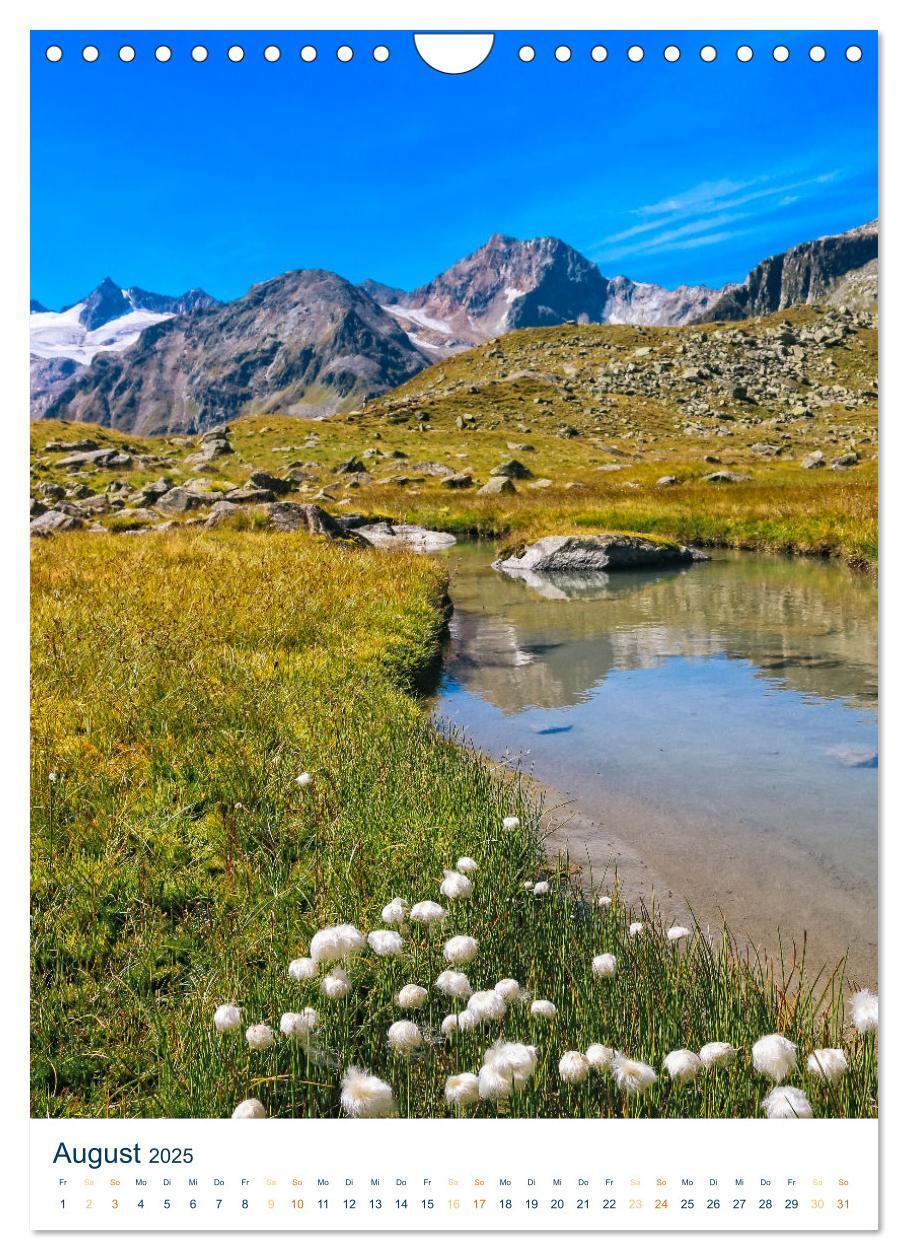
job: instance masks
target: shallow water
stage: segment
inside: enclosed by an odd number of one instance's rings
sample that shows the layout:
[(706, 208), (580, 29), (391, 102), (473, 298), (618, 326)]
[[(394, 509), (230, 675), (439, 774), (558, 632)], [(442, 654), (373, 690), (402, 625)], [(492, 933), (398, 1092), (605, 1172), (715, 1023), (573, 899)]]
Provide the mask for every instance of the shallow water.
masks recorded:
[(554, 812), (573, 857), (601, 873), (617, 866), (629, 896), (654, 894), (680, 918), (687, 905), (714, 925), (723, 914), (736, 932), (763, 946), (808, 935), (808, 959), (818, 966), (849, 952), (849, 975), (870, 980), (876, 969), (877, 791), (877, 594), (872, 579), (823, 562), (720, 552), (710, 562), (679, 571), (605, 575), (505, 575), (490, 569), (494, 546), (461, 544), (447, 552), (455, 614), (436, 715), (495, 758), (510, 757), (550, 788), (549, 799), (572, 802)]

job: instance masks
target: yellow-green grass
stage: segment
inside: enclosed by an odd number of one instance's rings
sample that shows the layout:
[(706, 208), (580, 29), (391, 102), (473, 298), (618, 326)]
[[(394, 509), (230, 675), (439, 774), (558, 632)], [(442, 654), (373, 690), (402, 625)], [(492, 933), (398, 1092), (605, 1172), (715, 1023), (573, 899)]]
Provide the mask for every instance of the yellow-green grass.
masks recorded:
[[(840, 969), (821, 993), (803, 975), (782, 977), (737, 956), (727, 941), (708, 943), (696, 932), (681, 946), (668, 945), (657, 917), (641, 936), (630, 939), (621, 902), (601, 913), (559, 868), (548, 897), (532, 898), (522, 886), (546, 870), (538, 803), (519, 780), (505, 777), (433, 728), (413, 685), (436, 653), (444, 617), (444, 572), (427, 558), (354, 550), (294, 535), (188, 531), (164, 535), (69, 534), (33, 546), (33, 1113), (37, 1115), (225, 1116), (245, 1097), (258, 1097), (274, 1116), (338, 1115), (342, 1071), (355, 1063), (391, 1082), (400, 1115), (444, 1115), (444, 1080), (451, 1071), (476, 1070), (498, 1034), (538, 1046), (541, 1066), (525, 1093), (474, 1110), (483, 1115), (756, 1115), (770, 1083), (755, 1076), (746, 1047), (765, 1032), (782, 1032), (799, 1046), (792, 1082), (807, 1089), (816, 1115), (873, 1115), (876, 1107), (875, 1041), (848, 1027)], [(336, 1003), (286, 973), (320, 926), (346, 922), (371, 931), (391, 896), (439, 899), (441, 872), (463, 854), (478, 861), (472, 899), (451, 905), (443, 930), (408, 932), (402, 959), (358, 955), (349, 966), (352, 992)], [(678, 1088), (662, 1072), (655, 1088), (631, 1100), (604, 1077), (577, 1089), (558, 1080), (559, 1055), (597, 1040), (659, 1067), (668, 1050), (714, 1040), (738, 1046), (734, 1064)], [(504, 1022), (446, 1041), (439, 1024), (453, 1004), (431, 988), (443, 966), (441, 942), (456, 931), (478, 939), (478, 959), (465, 968), (476, 990), (507, 976), (559, 1008), (554, 1024), (531, 1024), (525, 1001), (510, 1007)], [(242, 1005), (245, 1025), (265, 1021), (276, 1029), (282, 1012), (316, 1007), (323, 1026), (308, 1050), (278, 1035), (272, 1050), (250, 1051), (241, 1032), (216, 1034), (212, 1014), (223, 1001)], [(835, 1088), (806, 1073), (806, 1055), (816, 1045), (845, 1045), (852, 1069)], [(385, 1044), (388, 1026), (403, 1015), (417, 1020), (427, 1044), (410, 1059), (395, 1057)], [(432, 994), (421, 1012), (397, 1011), (392, 997), (404, 982), (422, 983)], [(605, 950), (618, 957), (615, 979), (594, 980), (590, 959)], [(523, 819), (517, 832), (504, 833), (500, 820), (510, 813)], [(314, 776), (309, 790), (294, 782), (301, 769)]]

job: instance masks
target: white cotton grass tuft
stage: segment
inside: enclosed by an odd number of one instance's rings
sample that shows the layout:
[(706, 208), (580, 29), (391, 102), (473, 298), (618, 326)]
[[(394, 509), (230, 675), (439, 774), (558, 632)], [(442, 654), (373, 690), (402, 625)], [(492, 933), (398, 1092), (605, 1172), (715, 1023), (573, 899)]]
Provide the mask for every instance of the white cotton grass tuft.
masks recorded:
[(407, 916), (409, 904), (404, 898), (396, 897), (385, 906), (380, 914), (383, 922), (389, 925), (400, 924), (404, 922)]
[(543, 999), (536, 999), (531, 1002), (529, 1010), (529, 1014), (531, 1018), (553, 1020), (557, 1017), (557, 1009), (551, 1001)]
[(704, 1065), (699, 1055), (688, 1049), (678, 1049), (668, 1053), (662, 1064), (672, 1080), (681, 1083), (691, 1082), (703, 1069)]
[(232, 1119), (254, 1119), (267, 1118), (267, 1113), (265, 1108), (259, 1099), (253, 1098), (249, 1098), (244, 1100), (237, 1105), (232, 1114)]
[(445, 1086), (445, 1100), (449, 1107), (453, 1109), (466, 1107), (478, 1104), (480, 1100), (479, 1079), (475, 1073), (465, 1072), (457, 1075), (452, 1075), (447, 1078)]
[(467, 899), (471, 897), (473, 890), (473, 884), (466, 875), (455, 870), (445, 870), (443, 879), (439, 887), (440, 894), (450, 900)]
[(551, 886), (549, 881), (542, 880), (535, 883), (532, 889), (533, 895), (538, 897), (548, 895), (551, 890)]
[(591, 1068), (597, 1072), (604, 1073), (611, 1070), (612, 1065), (617, 1055), (616, 1051), (612, 1048), (599, 1043), (593, 1043), (586, 1049), (586, 1058)]
[(464, 965), (474, 960), (478, 951), (478, 942), (474, 937), (465, 935), (453, 936), (445, 942), (443, 950), (445, 960), (453, 964)]
[(291, 961), (288, 967), (288, 974), (290, 978), (301, 982), (314, 979), (317, 975), (318, 969), (318, 965), (314, 959), (310, 957), (301, 957)]
[(466, 1009), (457, 1014), (456, 1018), (457, 1022), (457, 1026), (460, 1031), (470, 1031), (478, 1027), (480, 1022), (479, 1018), (474, 1010)]
[(729, 1043), (719, 1041), (707, 1043), (700, 1049), (699, 1056), (705, 1067), (728, 1065), (737, 1053), (736, 1048)]
[(761, 1106), (766, 1115), (770, 1119), (812, 1118), (813, 1114), (810, 1102), (806, 1094), (801, 1089), (790, 1086), (781, 1086), (773, 1089), (762, 1101)]
[(879, 997), (865, 988), (851, 995), (850, 1004), (852, 1022), (859, 1033), (864, 1033), (878, 1029), (878, 1009)]
[(445, 1036), (449, 1038), (457, 1032), (458, 1028), (458, 1016), (454, 1012), (444, 1017), (441, 1024), (441, 1031)]
[(463, 1001), (467, 1000), (472, 994), (472, 987), (468, 978), (464, 973), (456, 970), (446, 969), (439, 974), (435, 981), (435, 987), (446, 996)]
[(819, 1048), (810, 1054), (807, 1061), (807, 1071), (811, 1074), (817, 1076), (831, 1084), (838, 1084), (849, 1070), (849, 1062), (844, 1051), (839, 1048)]
[(240, 1027), (242, 1020), (241, 1010), (238, 1006), (231, 1004), (223, 1004), (218, 1006), (214, 1014), (214, 1020), (215, 1028), (220, 1032), (232, 1031)]
[(678, 925), (674, 925), (666, 931), (666, 939), (671, 943), (676, 943), (690, 936), (690, 930), (684, 926)]
[(393, 1091), (388, 1083), (358, 1067), (350, 1066), (343, 1077), (340, 1099), (341, 1107), (347, 1115), (356, 1118), (377, 1118), (389, 1116), (393, 1112), (394, 1104)]
[(323, 994), (331, 1000), (337, 1000), (349, 994), (351, 990), (351, 984), (347, 972), (341, 967), (335, 967), (322, 981), (320, 987)]
[(310, 787), (313, 782), (313, 775), (309, 772), (303, 771), (296, 777), (295, 782), (303, 789)]
[(612, 898), (607, 895), (598, 896), (597, 905), (599, 909), (607, 909), (611, 907), (612, 903)]
[(612, 1062), (611, 1071), (616, 1084), (621, 1092), (632, 1095), (642, 1092), (656, 1084), (658, 1078), (656, 1072), (647, 1063), (626, 1058), (622, 1055), (616, 1055)]
[(468, 856), (463, 856), (458, 858), (455, 864), (457, 870), (462, 874), (469, 875), (475, 872), (478, 868), (477, 862), (472, 858)]
[(770, 1034), (758, 1040), (752, 1047), (752, 1058), (755, 1071), (779, 1083), (797, 1066), (797, 1048), (793, 1043), (779, 1034)]
[(262, 1023), (250, 1026), (246, 1031), (246, 1040), (251, 1049), (268, 1049), (274, 1044), (274, 1032), (267, 1024)]
[(535, 885), (534, 881), (528, 880), (523, 882), (523, 887), (525, 891), (532, 891)]
[(397, 1006), (403, 1009), (420, 1009), (425, 1003), (428, 997), (428, 991), (425, 987), (411, 983), (403, 986), (395, 999)]
[(516, 816), (506, 816), (502, 821), (502, 827), (505, 832), (512, 832), (517, 830), (520, 825), (520, 818)]
[(509, 1005), (521, 996), (521, 988), (517, 980), (509, 977), (498, 981), (495, 985), (493, 990)]
[(407, 1020), (400, 1020), (393, 1023), (388, 1029), (387, 1038), (390, 1047), (396, 1052), (408, 1054), (420, 1047), (423, 1041), (422, 1034), (419, 1028), (414, 1022)]
[(380, 929), (368, 933), (367, 942), (374, 953), (380, 957), (400, 956), (403, 949), (403, 939), (398, 932), (386, 929)]
[(604, 953), (594, 957), (592, 961), (592, 966), (593, 974), (599, 978), (609, 978), (615, 976), (617, 969), (617, 958), (612, 954), (608, 953)]
[(590, 1064), (587, 1056), (577, 1051), (568, 1051), (560, 1058), (558, 1068), (561, 1079), (570, 1084), (582, 1084), (588, 1079), (590, 1071)]
[(645, 929), (645, 924), (639, 921), (634, 921), (628, 926), (628, 935), (633, 938), (642, 933)]
[(310, 1034), (317, 1029), (319, 1021), (319, 1014), (314, 1008), (308, 1007), (301, 1012), (285, 1012), (281, 1017), (279, 1027), (282, 1034), (287, 1037), (302, 1042), (308, 1041)]
[(480, 1095), (482, 1099), (495, 1099), (507, 1097), (514, 1091), (522, 1091), (537, 1067), (538, 1059), (536, 1047), (522, 1043), (499, 1041), (486, 1051), (478, 1079)]
[(472, 994), (468, 1001), (467, 1010), (473, 1013), (478, 1023), (485, 1023), (503, 1019), (506, 1012), (506, 1002), (495, 990), (482, 990)]
[(441, 905), (432, 900), (425, 900), (415, 904), (410, 911), (410, 919), (415, 922), (429, 926), (445, 917), (446, 911)]
[(341, 961), (361, 951), (365, 945), (365, 938), (354, 925), (342, 924), (318, 930), (313, 937), (310, 946), (310, 956), (319, 964)]

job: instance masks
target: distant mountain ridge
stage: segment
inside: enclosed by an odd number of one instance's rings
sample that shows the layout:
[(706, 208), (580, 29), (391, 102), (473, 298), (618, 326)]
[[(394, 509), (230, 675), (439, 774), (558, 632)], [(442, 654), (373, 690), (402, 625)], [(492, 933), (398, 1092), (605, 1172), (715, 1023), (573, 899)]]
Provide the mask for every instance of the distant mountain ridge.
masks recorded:
[(354, 403), (399, 384), (430, 364), (393, 321), (367, 293), (331, 272), (295, 271), (252, 287), (244, 297), (215, 308), (189, 312), (146, 328), (135, 345), (120, 354), (100, 354), (78, 378), (67, 380), (45, 410), (45, 415), (88, 420), (137, 433), (201, 431), (251, 409), (308, 415), (336, 412), (348, 400)]
[(427, 284), (408, 292), (369, 278), (358, 285), (323, 270), (293, 271), (252, 287), (244, 297), (221, 304), (198, 288), (172, 299), (137, 288), (121, 290), (109, 277), (81, 302), (55, 313), (32, 301), (32, 414), (89, 420), (134, 432), (194, 431), (214, 426), (244, 412), (282, 412), (304, 416), (330, 414), (387, 391), (434, 362), (512, 330), (573, 322), (664, 325), (747, 318), (809, 301), (866, 306), (876, 300), (877, 221), (844, 233), (807, 242), (757, 264), (742, 283), (718, 289), (683, 285), (673, 290), (621, 276), (606, 278), (594, 263), (556, 237), (523, 241), (498, 234)]

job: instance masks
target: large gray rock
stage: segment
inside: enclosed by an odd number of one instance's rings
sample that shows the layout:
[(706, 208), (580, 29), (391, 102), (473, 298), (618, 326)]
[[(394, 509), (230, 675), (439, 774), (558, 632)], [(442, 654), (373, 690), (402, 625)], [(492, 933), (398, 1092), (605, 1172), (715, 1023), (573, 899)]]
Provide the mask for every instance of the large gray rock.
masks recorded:
[(52, 509), (33, 519), (30, 524), (30, 534), (35, 536), (46, 537), (56, 533), (74, 529), (82, 528), (83, 523), (80, 518), (58, 510)]
[(825, 463), (825, 459), (822, 450), (816, 450), (807, 454), (801, 462), (801, 467), (806, 470), (810, 470), (823, 467)]
[(384, 522), (380, 522), (358, 528), (355, 532), (372, 545), (379, 548), (398, 549), (417, 551), (432, 551), (445, 549), (455, 544), (457, 540), (455, 536), (446, 532), (429, 530), (417, 525), (402, 524), (394, 525)]
[(247, 511), (245, 507), (239, 504), (224, 499), (214, 504), (209, 515), (204, 522), (205, 528), (214, 528), (230, 517), (234, 517)]
[(720, 470), (703, 476), (703, 481), (713, 484), (738, 483), (751, 480), (750, 476), (730, 470)]
[(296, 488), (293, 482), (278, 477), (265, 470), (257, 470), (250, 474), (247, 485), (252, 488), (269, 490), (276, 495), (288, 494)]
[(187, 490), (181, 485), (170, 489), (156, 500), (156, 506), (159, 511), (169, 514), (182, 512), (198, 507), (203, 501), (202, 496)]
[(479, 494), (512, 494), (516, 493), (516, 488), (513, 482), (507, 476), (493, 476), (476, 492)]
[(639, 535), (619, 534), (601, 534), (585, 536), (548, 536), (534, 543), (504, 549), (492, 566), (498, 570), (565, 571), (585, 570), (592, 571), (676, 566), (709, 559), (702, 551), (680, 545), (657, 542)]
[(532, 479), (533, 473), (521, 462), (515, 459), (511, 459), (500, 464), (492, 470), (491, 476), (508, 478), (516, 480), (525, 480)]
[(127, 453), (117, 451), (114, 447), (88, 450), (79, 450), (57, 461), (57, 466), (63, 468), (76, 468), (88, 466), (115, 467), (128, 467), (131, 463), (131, 458)]
[(327, 538), (333, 541), (347, 542), (359, 547), (370, 546), (369, 542), (357, 532), (348, 529), (340, 522), (315, 504), (301, 504), (289, 502), (270, 503), (266, 509), (266, 520), (269, 528), (283, 532), (303, 530), (313, 535)]
[(230, 492), (225, 496), (229, 501), (242, 505), (272, 503), (276, 498), (273, 490), (262, 487), (247, 486)]

